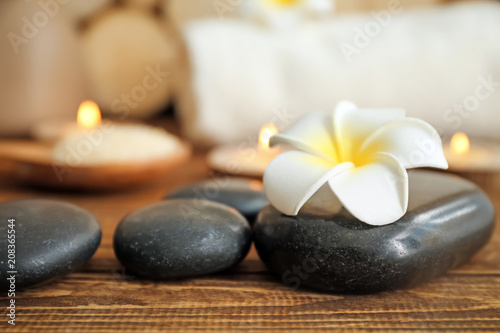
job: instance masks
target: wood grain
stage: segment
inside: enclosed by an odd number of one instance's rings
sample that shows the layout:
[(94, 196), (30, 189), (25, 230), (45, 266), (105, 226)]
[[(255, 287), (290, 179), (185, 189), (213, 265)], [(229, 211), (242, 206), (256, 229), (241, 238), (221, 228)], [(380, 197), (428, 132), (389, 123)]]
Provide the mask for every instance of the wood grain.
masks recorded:
[[(347, 331), (386, 331), (390, 330), (411, 331), (500, 331), (500, 231), (497, 227), (492, 241), (466, 265), (453, 270), (446, 275), (414, 289), (393, 291), (370, 295), (332, 295), (305, 290), (293, 291), (268, 272), (253, 249), (243, 263), (229, 271), (206, 277), (170, 282), (152, 282), (127, 275), (116, 260), (112, 248), (112, 235), (119, 220), (130, 211), (161, 199), (166, 193), (177, 187), (211, 176), (203, 157), (198, 154), (186, 166), (163, 178), (158, 183), (135, 190), (94, 194), (90, 193), (66, 193), (46, 192), (20, 187), (10, 179), (7, 172), (14, 166), (6, 164), (0, 165), (0, 201), (39, 197), (65, 200), (77, 204), (93, 213), (101, 223), (103, 231), (103, 242), (96, 254), (83, 269), (59, 280), (17, 293), (17, 326), (7, 325), (6, 315), (0, 323), (0, 332), (150, 332), (211, 330), (216, 331), (259, 331), (266, 330), (287, 332), (293, 330), (322, 331), (328, 329)], [(484, 186), (495, 205), (496, 210), (500, 212), (500, 189), (491, 174)], [(0, 298), (0, 306), (7, 306), (7, 298)]]

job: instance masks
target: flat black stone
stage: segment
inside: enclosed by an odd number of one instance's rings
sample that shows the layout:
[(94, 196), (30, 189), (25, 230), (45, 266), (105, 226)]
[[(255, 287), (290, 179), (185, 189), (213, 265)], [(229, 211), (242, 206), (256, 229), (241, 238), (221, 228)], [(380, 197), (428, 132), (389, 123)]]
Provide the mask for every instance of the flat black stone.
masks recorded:
[(247, 254), (251, 245), (252, 232), (249, 224), (245, 218), (233, 208), (212, 201), (200, 200), (195, 203), (189, 199), (175, 199), (160, 202), (140, 209), (126, 216), (120, 223), (115, 232), (114, 239), (114, 248), (117, 257), (127, 270), (139, 276), (154, 279), (177, 279), (209, 274), (225, 270), (239, 263)]
[(238, 210), (241, 214), (245, 216), (250, 223), (254, 222), (256, 217), (263, 207), (269, 203), (260, 181), (241, 178), (228, 177), (199, 182), (180, 189), (166, 196), (166, 199), (183, 198), (190, 198), (194, 200), (208, 200), (218, 202), (232, 207)]
[(371, 293), (385, 290), (410, 287), (444, 274), (448, 270), (469, 260), (491, 237), (495, 220), (493, 207), (487, 196), (477, 187), (469, 181), (443, 173), (424, 171), (409, 171), (410, 192), (408, 212), (398, 222), (384, 226), (370, 226), (357, 220), (344, 209), (332, 216), (317, 216), (316, 212), (306, 211), (293, 218), (283, 215), (270, 205), (263, 209), (254, 227), (256, 247), (261, 258), (272, 271), (278, 274), (283, 282), (294, 288), (304, 287), (339, 293)]
[[(2, 290), (7, 290), (10, 284), (6, 277), (12, 276), (8, 271), (17, 271), (15, 278), (15, 287), (18, 289), (40, 283), (56, 277), (64, 275), (79, 268), (93, 256), (101, 241), (101, 230), (99, 224), (90, 213), (74, 205), (62, 202), (47, 200), (23, 200), (17, 201), (0, 203), (0, 286)], [(8, 261), (8, 235), (13, 233), (8, 226), (8, 219), (15, 219), (15, 268), (8, 266), (13, 263)]]

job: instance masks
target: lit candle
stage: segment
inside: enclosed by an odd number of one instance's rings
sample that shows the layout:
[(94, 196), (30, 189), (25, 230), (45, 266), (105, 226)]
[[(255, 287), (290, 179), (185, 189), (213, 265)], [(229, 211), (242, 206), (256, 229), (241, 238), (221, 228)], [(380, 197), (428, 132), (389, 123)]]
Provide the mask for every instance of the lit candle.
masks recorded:
[(85, 101), (79, 107), (76, 124), (64, 127), (59, 134), (59, 139), (54, 146), (52, 157), (54, 162), (61, 165), (67, 165), (72, 167), (81, 166), (95, 166), (117, 164), (134, 164), (147, 163), (153, 160), (163, 160), (181, 153), (187, 148), (178, 138), (161, 129), (143, 124), (121, 123), (116, 123), (108, 121), (102, 121), (100, 111), (97, 105), (91, 101)]
[(51, 120), (43, 121), (34, 126), (31, 131), (32, 137), (39, 141), (52, 143), (62, 138), (63, 137), (82, 129), (90, 129), (98, 127), (101, 122), (101, 115), (97, 104), (92, 101), (83, 101), (78, 108), (77, 118), (76, 122), (72, 121), (72, 122), (56, 120)]
[(271, 150), (269, 146), (269, 142), (271, 137), (279, 132), (277, 128), (274, 124), (270, 123), (267, 124), (263, 125), (259, 133), (258, 144), (258, 149), (262, 151), (267, 153)]
[(452, 138), (449, 144), (444, 146), (444, 152), (449, 164), (449, 169), (453, 171), (466, 172), (485, 172), (500, 171), (500, 145), (485, 141), (475, 140), (472, 144), (466, 134), (462, 133), (455, 133)]
[(267, 166), (274, 158), (285, 150), (282, 148), (273, 148), (269, 147), (269, 141), (272, 136), (278, 133), (278, 130), (274, 124), (269, 123), (262, 126), (256, 145), (241, 143), (237, 145), (231, 144), (219, 146), (215, 148), (207, 156), (209, 166), (215, 170), (230, 174), (255, 177), (262, 177), (264, 171)]

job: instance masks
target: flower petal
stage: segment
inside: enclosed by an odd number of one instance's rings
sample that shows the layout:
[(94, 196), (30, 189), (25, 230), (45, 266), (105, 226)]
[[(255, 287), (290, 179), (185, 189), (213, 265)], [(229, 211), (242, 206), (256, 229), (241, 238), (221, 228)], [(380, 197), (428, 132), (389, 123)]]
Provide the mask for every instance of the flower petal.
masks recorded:
[(343, 205), (353, 216), (366, 223), (372, 225), (385, 225), (396, 221), (403, 216), (407, 209), (408, 203), (408, 176), (404, 167), (391, 154), (379, 153), (374, 156), (374, 162), (361, 167), (337, 174), (328, 181), (331, 188)]
[(404, 119), (395, 121), (385, 125), (371, 135), (362, 145), (360, 155), (365, 157), (377, 152), (386, 152), (391, 154), (397, 158), (406, 168), (427, 167), (441, 168), (446, 169), (448, 165), (443, 152), (442, 143), (438, 133), (431, 125), (419, 119), (411, 118)]
[(274, 135), (270, 140), (270, 147), (279, 144), (287, 144), (299, 150), (318, 156), (338, 164), (337, 154), (335, 150), (331, 119), (327, 113), (321, 112), (312, 112), (303, 116), (293, 125), (284, 132)]
[(364, 141), (381, 126), (385, 124), (405, 117), (405, 109), (359, 109), (352, 102), (343, 101), (338, 104), (333, 113), (334, 131), (338, 150), (341, 161), (351, 161), (355, 160), (356, 156)]
[(319, 157), (298, 151), (290, 151), (281, 154), (271, 161), (264, 173), (264, 183), (265, 191), (271, 204), (280, 211), (287, 215), (296, 215), (308, 199), (323, 185), (332, 177), (340, 173), (355, 167), (352, 163), (344, 163), (336, 165)]

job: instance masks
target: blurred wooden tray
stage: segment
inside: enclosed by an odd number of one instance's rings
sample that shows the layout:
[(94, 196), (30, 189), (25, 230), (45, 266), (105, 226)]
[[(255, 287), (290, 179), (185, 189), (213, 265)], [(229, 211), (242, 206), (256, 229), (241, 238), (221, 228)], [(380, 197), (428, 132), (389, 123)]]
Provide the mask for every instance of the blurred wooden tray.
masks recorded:
[(100, 166), (72, 166), (57, 164), (52, 161), (51, 154), (52, 146), (27, 140), (25, 141), (0, 141), (0, 161), (10, 161), (16, 164), (12, 175), (19, 181), (26, 184), (56, 189), (87, 190), (111, 190), (134, 186), (154, 181), (184, 163), (191, 157), (192, 149), (188, 143), (183, 142), (182, 147), (177, 153), (167, 158), (149, 161), (145, 163), (111, 164)]

